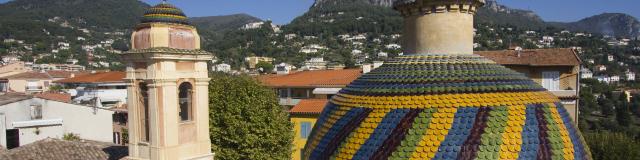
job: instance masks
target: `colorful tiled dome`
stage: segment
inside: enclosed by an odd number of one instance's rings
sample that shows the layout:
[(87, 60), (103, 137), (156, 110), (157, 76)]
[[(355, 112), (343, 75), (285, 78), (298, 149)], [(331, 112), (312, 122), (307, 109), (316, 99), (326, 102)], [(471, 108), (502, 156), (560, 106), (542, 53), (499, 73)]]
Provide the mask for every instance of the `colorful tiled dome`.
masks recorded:
[(426, 54), (401, 56), (387, 62), (379, 68), (358, 78), (332, 98), (319, 117), (303, 151), (304, 156), (309, 159), (480, 159), (591, 159), (590, 153), (581, 135), (558, 98), (533, 81), (523, 75), (478, 55), (441, 55)]
[(180, 9), (173, 5), (166, 3), (162, 3), (157, 5), (146, 10), (141, 20), (141, 23), (158, 23), (156, 22), (165, 23), (174, 23), (178, 24), (189, 25), (188, 19), (181, 9)]

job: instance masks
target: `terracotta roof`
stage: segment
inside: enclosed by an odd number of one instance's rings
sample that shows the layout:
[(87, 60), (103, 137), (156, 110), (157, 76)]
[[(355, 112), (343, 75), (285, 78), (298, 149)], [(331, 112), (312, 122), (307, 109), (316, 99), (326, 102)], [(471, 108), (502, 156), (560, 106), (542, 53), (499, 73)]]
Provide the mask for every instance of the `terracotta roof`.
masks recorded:
[(73, 78), (71, 78), (55, 81), (55, 83), (106, 83), (113, 82), (117, 83), (120, 82), (124, 82), (124, 77), (125, 79), (126, 73), (124, 72), (113, 71), (111, 72), (103, 72), (84, 75), (77, 76)]
[(128, 155), (128, 150), (126, 146), (120, 146), (112, 144), (97, 142), (91, 142), (87, 141), (83, 142), (77, 141), (67, 141), (49, 138), (42, 140), (16, 148), (10, 150), (0, 155), (0, 159), (19, 160), (17, 159), (40, 160), (108, 160), (116, 160), (124, 158)]
[(346, 69), (344, 70), (329, 70), (309, 71), (305, 71), (297, 72), (286, 75), (271, 75), (261, 76), (257, 78), (266, 85), (272, 87), (343, 87), (347, 85), (353, 81), (361, 75), (361, 69)]
[(294, 114), (320, 114), (324, 108), (328, 101), (327, 99), (303, 99), (289, 111), (289, 113)]
[(580, 65), (580, 60), (576, 53), (572, 49), (566, 48), (559, 49), (540, 49), (526, 50), (520, 51), (520, 56), (518, 56), (518, 51), (514, 50), (492, 51), (479, 51), (474, 53), (485, 57), (494, 61), (502, 65), (518, 65), (541, 66), (573, 66)]
[(52, 77), (48, 74), (45, 72), (23, 72), (25, 73), (21, 73), (9, 76), (3, 77), (6, 79), (52, 79)]
[(56, 101), (60, 102), (69, 103), (71, 102), (71, 96), (70, 94), (58, 93), (50, 93), (47, 92), (43, 93), (35, 94), (34, 97), (43, 99)]
[(47, 71), (46, 73), (50, 75), (53, 78), (71, 78), (73, 76), (77, 76), (90, 74), (90, 72), (78, 72), (60, 71)]

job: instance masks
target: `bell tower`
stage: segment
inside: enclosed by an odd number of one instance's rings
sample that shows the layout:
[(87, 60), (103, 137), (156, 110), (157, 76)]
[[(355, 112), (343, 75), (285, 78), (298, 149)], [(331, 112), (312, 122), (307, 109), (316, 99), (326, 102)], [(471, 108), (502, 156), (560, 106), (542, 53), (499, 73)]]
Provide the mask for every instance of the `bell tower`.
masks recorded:
[(208, 87), (209, 83), (207, 61), (214, 59), (211, 54), (200, 49), (200, 38), (196, 29), (188, 21), (184, 13), (174, 6), (164, 2), (147, 10), (142, 18), (141, 23), (137, 25), (131, 37), (131, 51), (122, 54), (127, 72), (126, 80), (128, 84), (129, 140), (129, 159), (152, 160), (209, 160), (213, 158), (209, 136), (208, 95)]

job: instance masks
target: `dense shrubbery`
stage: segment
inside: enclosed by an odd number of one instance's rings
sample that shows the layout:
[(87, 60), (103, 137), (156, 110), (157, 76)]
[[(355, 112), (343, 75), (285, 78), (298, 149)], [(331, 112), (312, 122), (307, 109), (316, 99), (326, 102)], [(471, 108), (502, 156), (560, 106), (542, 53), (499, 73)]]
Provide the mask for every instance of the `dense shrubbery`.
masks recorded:
[(599, 133), (591, 133), (585, 134), (585, 139), (590, 148), (593, 158), (599, 160), (633, 160), (640, 159), (640, 143), (632, 138), (624, 134), (619, 133), (601, 132)]
[(233, 160), (242, 159), (289, 159), (292, 153), (293, 125), (288, 120), (288, 116), (282, 107), (278, 105), (278, 101), (274, 91), (261, 85), (253, 78), (246, 76), (232, 76), (221, 74), (211, 75), (212, 79), (209, 87), (210, 105), (210, 135), (212, 143), (212, 149), (216, 154), (216, 159), (229, 159)]

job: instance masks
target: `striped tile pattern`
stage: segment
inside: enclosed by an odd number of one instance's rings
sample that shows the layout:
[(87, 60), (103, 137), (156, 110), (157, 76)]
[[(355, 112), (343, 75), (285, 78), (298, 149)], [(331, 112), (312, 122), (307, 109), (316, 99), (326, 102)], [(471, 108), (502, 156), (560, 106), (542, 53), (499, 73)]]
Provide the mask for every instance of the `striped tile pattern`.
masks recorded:
[(556, 97), (525, 76), (477, 55), (410, 55), (399, 57), (366, 74), (354, 81), (331, 100), (319, 118), (303, 153), (307, 159), (591, 159), (590, 153), (581, 135)]
[(180, 9), (173, 5), (166, 3), (161, 3), (146, 10), (143, 17), (141, 19), (141, 23), (159, 23), (157, 22), (166, 23), (173, 23), (187, 25), (191, 25), (188, 21), (188, 19), (181, 9)]

